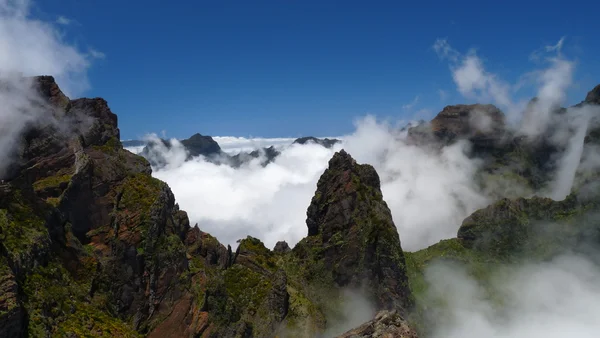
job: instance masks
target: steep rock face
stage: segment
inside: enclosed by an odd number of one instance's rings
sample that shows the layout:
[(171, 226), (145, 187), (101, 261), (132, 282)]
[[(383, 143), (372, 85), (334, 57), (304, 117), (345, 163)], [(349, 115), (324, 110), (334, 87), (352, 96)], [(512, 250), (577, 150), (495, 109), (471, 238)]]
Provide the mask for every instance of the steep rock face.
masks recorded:
[(249, 236), (241, 242), (233, 258), (231, 266), (224, 270), (220, 269), (214, 270), (205, 268), (197, 272), (198, 280), (205, 280), (199, 286), (198, 294), (202, 296), (203, 301), (200, 310), (206, 313), (207, 321), (206, 336), (215, 337), (276, 337), (288, 312), (289, 304), (289, 295), (287, 291), (287, 277), (284, 271), (278, 267), (273, 253), (264, 247), (260, 241)]
[(364, 324), (335, 338), (418, 338), (417, 333), (412, 329), (398, 312), (394, 311), (380, 311), (373, 320)]
[(405, 260), (396, 228), (392, 220), (390, 211), (382, 196), (378, 174), (371, 165), (360, 165), (348, 154), (342, 150), (334, 155), (330, 161), (329, 166), (319, 180), (316, 193), (307, 212), (308, 237), (293, 248), (293, 253), (302, 259), (306, 259), (309, 265), (307, 269), (316, 276), (320, 275), (327, 279), (331, 278), (337, 287), (365, 288), (367, 296), (380, 309), (407, 311), (412, 307), (413, 303), (405, 272)]
[(585, 102), (589, 104), (593, 104), (600, 105), (600, 85), (598, 85), (595, 87), (589, 92), (588, 93), (585, 99)]
[(198, 258), (203, 258), (205, 263), (211, 266), (216, 266), (223, 269), (228, 268), (232, 263), (233, 258), (230, 246), (226, 247), (217, 241), (218, 240), (209, 234), (201, 231), (196, 225), (188, 231), (184, 242), (187, 248), (188, 256)]
[(505, 118), (503, 113), (496, 107), (492, 105), (472, 104), (474, 105), (459, 105), (447, 106), (432, 120), (428, 123), (424, 123), (408, 129), (408, 139), (410, 143), (421, 144), (426, 144), (435, 143), (443, 145), (449, 144), (461, 139), (468, 139), (473, 145), (473, 153), (477, 154), (488, 151), (496, 147), (503, 137), (505, 130)]
[(548, 198), (535, 197), (531, 198), (503, 199), (485, 208), (478, 210), (465, 219), (458, 231), (457, 236), (467, 248), (473, 249), (494, 257), (501, 258), (526, 255), (533, 256), (549, 251), (557, 251), (559, 247), (578, 241), (579, 234), (597, 228), (593, 220), (580, 218), (583, 212), (592, 205), (581, 204), (573, 193), (562, 201), (555, 201)]
[(504, 114), (496, 107), (492, 105), (472, 104), (474, 105), (462, 105), (446, 106), (431, 122), (431, 128), (435, 135), (440, 139), (451, 141), (457, 138), (482, 138), (483, 141), (493, 137), (496, 137), (503, 132), (505, 123), (504, 118)]
[(17, 158), (14, 173), (3, 189), (8, 192), (1, 198), (0, 219), (1, 252), (20, 284), (19, 295), (25, 295), (24, 308), (27, 313), (26, 334), (33, 336), (81, 334), (80, 330), (87, 327), (92, 334), (134, 335), (133, 328), (143, 332), (151, 328), (167, 309), (165, 305), (180, 297), (179, 276), (187, 267), (184, 247), (181, 241), (190, 226), (186, 216), (174, 203), (174, 197), (166, 184), (150, 177), (150, 167), (147, 161), (121, 148), (116, 117), (102, 98), (68, 101), (51, 77), (34, 78), (40, 104), (35, 108), (46, 110), (48, 118), (29, 128), (24, 134)]

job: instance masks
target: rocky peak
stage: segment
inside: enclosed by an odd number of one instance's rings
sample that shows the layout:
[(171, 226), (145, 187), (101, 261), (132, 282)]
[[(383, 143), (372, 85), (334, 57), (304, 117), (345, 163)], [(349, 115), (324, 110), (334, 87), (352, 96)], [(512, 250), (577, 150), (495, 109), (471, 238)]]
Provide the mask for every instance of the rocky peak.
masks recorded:
[(600, 84), (599, 84), (590, 91), (587, 95), (584, 102), (591, 104), (595, 104), (600, 105)]
[(286, 241), (278, 241), (275, 246), (273, 250), (275, 253), (279, 254), (283, 254), (287, 253), (291, 251), (291, 249)]
[(367, 164), (359, 164), (345, 151), (341, 150), (332, 157), (328, 167), (318, 181), (316, 192), (307, 211), (308, 238), (293, 250), (301, 256), (309, 251), (305, 246), (316, 247), (324, 253), (317, 259), (324, 265), (324, 273), (332, 278), (338, 287), (349, 287), (364, 288), (367, 294), (379, 309), (397, 309), (403, 312), (412, 306), (412, 298), (406, 276), (404, 256), (397, 231), (392, 219), (390, 210), (384, 200), (380, 188), (379, 176), (373, 167)]
[(55, 80), (53, 76), (38, 76), (34, 78), (34, 86), (36, 86), (40, 95), (50, 103), (54, 106), (62, 109), (66, 109), (69, 102), (69, 98), (65, 95), (59, 87)]
[(71, 117), (77, 121), (79, 125), (84, 126), (87, 130), (83, 136), (85, 145), (95, 145), (100, 146), (105, 144), (112, 139), (120, 145), (120, 131), (118, 128), (118, 118), (110, 109), (106, 100), (99, 98), (82, 98), (71, 101), (67, 116)]
[[(380, 186), (379, 177), (374, 168), (369, 165), (358, 165), (356, 161), (343, 149), (334, 154), (330, 160), (328, 167), (320, 178), (317, 184), (317, 191), (309, 208), (307, 215), (308, 236), (312, 236), (322, 232), (327, 239), (331, 236), (331, 232), (339, 229), (335, 228), (323, 228), (322, 226), (328, 224), (321, 218), (330, 214), (326, 213), (319, 213), (321, 207), (329, 205), (325, 202), (331, 199), (348, 201), (343, 203), (343, 210), (339, 211), (346, 211), (355, 205), (359, 180), (366, 188), (370, 188), (374, 194), (381, 194), (379, 190)], [(339, 215), (345, 217), (344, 221), (349, 221), (347, 212)]]
[(500, 132), (504, 129), (504, 115), (496, 106), (489, 104), (473, 104), (471, 105), (460, 105), (446, 106), (431, 122), (431, 129), (438, 138), (445, 139), (450, 141), (456, 138), (471, 137), (481, 134), (496, 134)]
[(221, 149), (219, 145), (212, 137), (203, 135), (196, 133), (189, 138), (181, 141), (182, 145), (184, 145), (189, 152), (191, 156), (197, 156), (201, 155), (206, 156), (215, 155), (220, 153)]

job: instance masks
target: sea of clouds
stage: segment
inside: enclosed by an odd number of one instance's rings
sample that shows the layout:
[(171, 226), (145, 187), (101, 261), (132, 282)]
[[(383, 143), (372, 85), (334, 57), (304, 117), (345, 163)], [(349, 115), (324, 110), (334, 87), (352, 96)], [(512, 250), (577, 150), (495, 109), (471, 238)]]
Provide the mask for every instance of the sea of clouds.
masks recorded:
[[(232, 153), (272, 145), (280, 147), (283, 153), (272, 163), (263, 168), (257, 160), (237, 169), (212, 164), (200, 158), (185, 162), (178, 153), (182, 148), (173, 147), (173, 165), (154, 171), (153, 175), (166, 181), (172, 188), (181, 207), (189, 213), (191, 221), (223, 242), (235, 245), (236, 240), (251, 235), (260, 238), (271, 248), (277, 240), (286, 240), (291, 246), (306, 235), (306, 210), (316, 189), (316, 183), (334, 152), (343, 147), (359, 162), (373, 164), (381, 178), (383, 195), (390, 208), (405, 250), (418, 250), (445, 238), (454, 237), (463, 218), (491, 201), (473, 184), (473, 175), (480, 163), (466, 158), (463, 148), (469, 145), (460, 143), (445, 148), (439, 153), (409, 145), (405, 141), (405, 132), (397, 129), (398, 121), (381, 120), (372, 115), (355, 120), (355, 131), (343, 136), (344, 143), (329, 150), (317, 145), (291, 145), (291, 139), (273, 139), (216, 138), (224, 150)], [(451, 311), (433, 327), (434, 337), (584, 337), (597, 337), (600, 330), (597, 318), (600, 314), (600, 270), (594, 261), (567, 253), (551, 261), (515, 267), (498, 279), (506, 305), (504, 313), (497, 313), (492, 302), (482, 295), (481, 286), (460, 266), (438, 263), (427, 270), (427, 278), (432, 296), (443, 294)], [(24, 0), (0, 0), (0, 79), (20, 90), (0, 95), (0, 170), (9, 163), (23, 128), (39, 117), (29, 101), (32, 94), (16, 74), (33, 75), (52, 74), (68, 95), (77, 96), (88, 88), (87, 72), (93, 60), (103, 55), (93, 50), (83, 51), (66, 41), (57, 23), (40, 21), (30, 15), (31, 2)], [(537, 135), (552, 122), (549, 112), (552, 107), (564, 103), (566, 89), (571, 85), (575, 64), (560, 53), (564, 38), (557, 45), (545, 47), (540, 55), (544, 67), (527, 74), (528, 82), (537, 88), (539, 100), (532, 113), (524, 118), (521, 113), (527, 104), (511, 97), (522, 83), (510, 84), (486, 69), (484, 62), (475, 52), (459, 53), (445, 40), (436, 40), (434, 48), (449, 64), (449, 70), (459, 93), (467, 97), (497, 104), (508, 114), (516, 129), (525, 135)], [(568, 142), (567, 152), (557, 161), (559, 168), (552, 188), (544, 193), (559, 199), (569, 191), (582, 155), (586, 167), (598, 168), (598, 148), (582, 146), (581, 140), (588, 126), (589, 116), (599, 112), (573, 108), (565, 127), (568, 132), (556, 134), (556, 138)], [(366, 305), (357, 307), (356, 313), (363, 313)]]

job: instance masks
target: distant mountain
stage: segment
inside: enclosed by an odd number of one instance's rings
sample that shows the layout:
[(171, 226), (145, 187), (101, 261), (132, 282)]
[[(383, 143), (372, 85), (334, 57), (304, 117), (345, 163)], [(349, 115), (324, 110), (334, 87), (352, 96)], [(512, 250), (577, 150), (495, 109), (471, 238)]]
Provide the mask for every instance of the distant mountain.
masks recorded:
[(121, 142), (124, 148), (125, 147), (134, 147), (145, 146), (146, 142), (138, 140), (126, 140)]
[(341, 142), (340, 140), (336, 139), (331, 139), (327, 138), (321, 139), (315, 137), (309, 136), (308, 137), (304, 137), (296, 139), (293, 143), (294, 144), (301, 144), (303, 145), (309, 143), (313, 143), (318, 144), (326, 148), (331, 148), (336, 144)]
[[(224, 151), (216, 141), (210, 136), (200, 134), (196, 133), (189, 138), (179, 141), (188, 153), (186, 160), (190, 160), (195, 157), (202, 156), (208, 161), (217, 164), (229, 165), (236, 168), (257, 158), (264, 157), (261, 165), (265, 166), (273, 161), (276, 157), (280, 155), (280, 151), (273, 146), (257, 149), (250, 152), (241, 152), (235, 155), (231, 155)], [(167, 163), (164, 152), (172, 147), (171, 142), (160, 138), (161, 144), (152, 141), (148, 142), (138, 141), (128, 141), (129, 147), (140, 146), (145, 146), (139, 154), (147, 159), (153, 167), (160, 168), (164, 167)], [(317, 144), (327, 148), (331, 148), (341, 140), (326, 138), (322, 139), (314, 137), (301, 137), (291, 143), (303, 145), (310, 144)]]

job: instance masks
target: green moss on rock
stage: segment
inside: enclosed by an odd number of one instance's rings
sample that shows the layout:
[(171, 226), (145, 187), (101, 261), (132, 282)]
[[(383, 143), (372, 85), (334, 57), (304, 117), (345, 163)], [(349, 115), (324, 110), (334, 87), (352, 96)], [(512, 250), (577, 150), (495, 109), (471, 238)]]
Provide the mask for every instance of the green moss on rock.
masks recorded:
[(38, 215), (19, 190), (14, 190), (12, 194), (11, 198), (7, 204), (7, 209), (0, 209), (0, 242), (7, 252), (11, 260), (19, 265), (29, 265), (37, 252), (44, 251), (50, 241), (48, 232), (46, 228), (44, 219)]
[(73, 175), (67, 174), (66, 175), (52, 176), (46, 177), (37, 181), (33, 185), (34, 191), (40, 191), (48, 188), (59, 187), (64, 190), (68, 184), (72, 176)]

